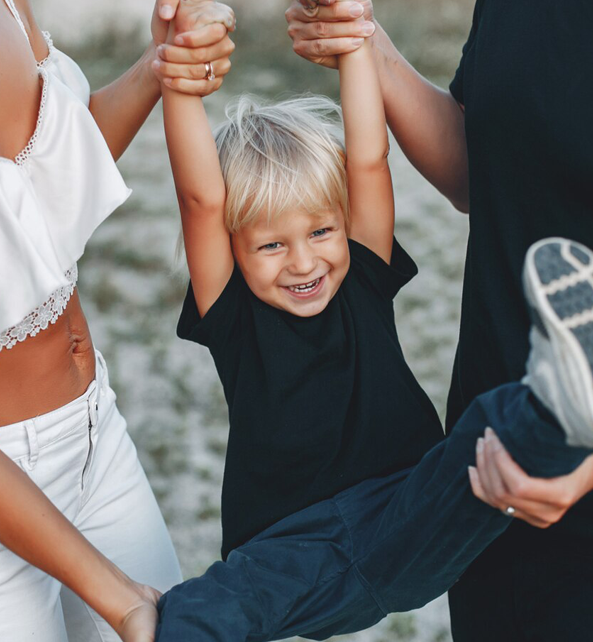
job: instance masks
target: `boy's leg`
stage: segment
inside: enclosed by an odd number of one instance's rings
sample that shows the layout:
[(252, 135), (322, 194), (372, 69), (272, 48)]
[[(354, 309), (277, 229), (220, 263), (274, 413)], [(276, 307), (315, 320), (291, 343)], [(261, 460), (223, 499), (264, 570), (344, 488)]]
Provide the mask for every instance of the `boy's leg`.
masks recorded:
[[(437, 595), (457, 578), (485, 544), (485, 540), (506, 527), (500, 515), (472, 499), (463, 462), (472, 463), (474, 445), (479, 431), (491, 425), (517, 462), (531, 475), (547, 477), (567, 474), (591, 452), (582, 447), (570, 448), (565, 445), (566, 437), (571, 445), (593, 447), (593, 254), (587, 247), (562, 239), (548, 239), (535, 244), (527, 254), (524, 273), (525, 293), (534, 319), (527, 379), (546, 407), (533, 395), (529, 388), (511, 384), (481, 396), (468, 409), (445, 444), (432, 450), (415, 469), (385, 512), (385, 518), (394, 530), (388, 536), (397, 542), (398, 551), (410, 562), (409, 570), (391, 567), (381, 556), (382, 545), (373, 547), (358, 565), (384, 610), (402, 610), (419, 606), (427, 596), (426, 585)], [(430, 538), (428, 546), (414, 540), (421, 532)]]
[(382, 511), (380, 521), (359, 518), (363, 509), (359, 496), (343, 494), (338, 502), (357, 548), (355, 552), (356, 565), (370, 592), (385, 612), (405, 611), (420, 607), (449, 589), (475, 558), (509, 525), (511, 518), (474, 497), (469, 483), (467, 467), (474, 464), (476, 442), (487, 426), (492, 427), (517, 463), (533, 475), (544, 477), (567, 474), (576, 468), (592, 451), (582, 448), (572, 448), (566, 445), (564, 433), (527, 387), (519, 384), (510, 384), (479, 397), (464, 414), (448, 438), (429, 452), (395, 491)]
[[(320, 639), (373, 625), (388, 611), (414, 609), (447, 590), (470, 563), (510, 522), (510, 518), (473, 497), (466, 468), (475, 462), (475, 443), (487, 426), (492, 426), (517, 462), (533, 475), (552, 476), (571, 472), (591, 451), (567, 447), (562, 430), (526, 387), (514, 383), (482, 396), (471, 405), (450, 437), (428, 453), (404, 481), (396, 477), (365, 482), (339, 495), (335, 500), (323, 502), (284, 520), (230, 555), (228, 562), (215, 564), (204, 576), (176, 587), (163, 598), (157, 642), (269, 640), (298, 635)], [(587, 343), (593, 346), (593, 333), (582, 333), (575, 349), (587, 354)], [(541, 311), (547, 324), (555, 311), (544, 307)], [(555, 331), (552, 323), (547, 332), (553, 336)], [(562, 358), (570, 359), (570, 351)]]
[(370, 627), (390, 612), (416, 609), (448, 590), (467, 567), (510, 523), (511, 518), (473, 497), (466, 468), (475, 462), (475, 447), (486, 426), (492, 426), (520, 465), (539, 475), (558, 475), (572, 471), (591, 451), (566, 447), (564, 435), (545, 409), (541, 408), (525, 385), (511, 384), (478, 398), (466, 412), (450, 437), (431, 450), (407, 476), (399, 475), (364, 482), (332, 499), (315, 505), (281, 521), (229, 555), (228, 561), (215, 563), (205, 575), (177, 586), (163, 597), (157, 642), (232, 642), (276, 640), (296, 635), (321, 639)]

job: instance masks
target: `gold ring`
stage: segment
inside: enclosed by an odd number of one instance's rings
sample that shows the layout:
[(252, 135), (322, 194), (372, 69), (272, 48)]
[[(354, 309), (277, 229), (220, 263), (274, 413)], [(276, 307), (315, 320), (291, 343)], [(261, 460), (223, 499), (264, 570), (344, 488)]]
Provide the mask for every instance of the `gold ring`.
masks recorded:
[(206, 62), (205, 65), (206, 74), (205, 79), (209, 81), (215, 80), (216, 76), (211, 62)]
[(303, 8), (308, 17), (316, 17), (319, 11), (319, 5), (317, 0), (313, 0), (315, 1), (315, 5), (313, 6), (305, 7)]

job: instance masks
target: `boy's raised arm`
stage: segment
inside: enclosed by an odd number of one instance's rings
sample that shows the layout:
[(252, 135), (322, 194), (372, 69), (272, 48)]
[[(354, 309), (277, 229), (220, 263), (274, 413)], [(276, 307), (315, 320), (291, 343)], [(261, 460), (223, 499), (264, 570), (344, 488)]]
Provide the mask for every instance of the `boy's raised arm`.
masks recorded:
[[(221, 294), (232, 274), (234, 262), (230, 244), (230, 236), (225, 226), (224, 215), (226, 192), (215, 143), (201, 98), (177, 92), (165, 85), (163, 89), (163, 103), (166, 138), (179, 202), (187, 260), (199, 314), (203, 317)], [(219, 88), (222, 83), (219, 79), (203, 79), (203, 96)], [(207, 39), (214, 30), (204, 30), (204, 48), (210, 45)], [(217, 29), (226, 30), (223, 25), (216, 25)]]
[(345, 129), (346, 156), (350, 209), (350, 237), (362, 243), (386, 261), (390, 261), (393, 241), (394, 209), (392, 182), (388, 162), (389, 143), (381, 89), (371, 50), (372, 44), (368, 39), (359, 50), (340, 56), (339, 63), (342, 105)]

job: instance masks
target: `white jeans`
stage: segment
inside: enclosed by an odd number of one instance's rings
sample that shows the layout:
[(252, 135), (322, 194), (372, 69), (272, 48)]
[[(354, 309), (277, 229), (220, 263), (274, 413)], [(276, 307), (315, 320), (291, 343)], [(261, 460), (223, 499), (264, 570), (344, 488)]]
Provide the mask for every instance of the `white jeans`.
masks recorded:
[[(116, 407), (115, 394), (109, 386), (107, 371), (102, 356), (97, 352), (97, 376), (84, 395), (61, 408), (33, 419), (0, 428), (0, 449), (25, 471), (50, 499), (90, 542), (132, 578), (164, 591), (182, 580), (176, 556), (162, 517), (126, 428), (126, 423)], [(0, 642), (111, 642), (119, 639), (111, 627), (74, 594), (56, 580), (26, 562), (0, 545)], [(4, 487), (0, 492), (11, 492)]]

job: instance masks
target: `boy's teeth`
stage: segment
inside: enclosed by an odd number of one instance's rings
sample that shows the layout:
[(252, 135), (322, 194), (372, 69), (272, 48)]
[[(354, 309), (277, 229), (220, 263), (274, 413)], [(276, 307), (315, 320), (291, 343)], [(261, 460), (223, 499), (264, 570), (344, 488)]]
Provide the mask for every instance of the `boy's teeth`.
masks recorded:
[(319, 283), (321, 279), (317, 279), (309, 283), (295, 286), (289, 286), (289, 289), (294, 292), (307, 292), (313, 290)]

